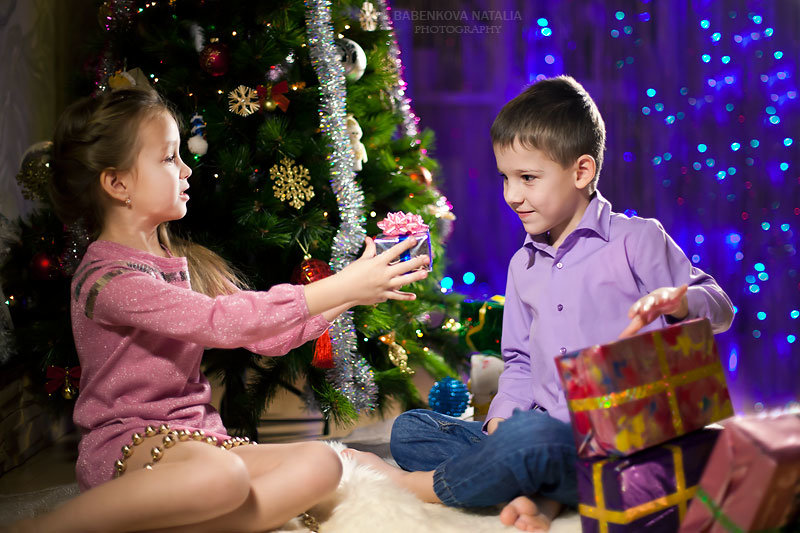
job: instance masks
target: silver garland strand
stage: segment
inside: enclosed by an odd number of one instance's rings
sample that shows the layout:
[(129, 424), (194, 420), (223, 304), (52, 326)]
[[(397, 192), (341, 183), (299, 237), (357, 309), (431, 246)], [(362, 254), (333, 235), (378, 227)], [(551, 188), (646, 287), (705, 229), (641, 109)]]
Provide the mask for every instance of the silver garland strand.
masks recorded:
[(390, 9), (386, 0), (373, 0), (378, 6), (377, 14), (380, 29), (386, 31), (390, 31), (389, 55), (391, 61), (395, 68), (397, 75), (397, 83), (392, 87), (391, 92), (395, 107), (399, 110), (403, 119), (403, 133), (409, 137), (415, 137), (418, 132), (418, 126), (419, 119), (414, 113), (412, 109), (410, 100), (405, 94), (407, 85), (402, 76), (402, 62), (400, 58), (400, 52), (389, 13)]
[[(305, 0), (307, 36), (311, 60), (320, 83), (320, 129), (330, 140), (330, 180), (340, 212), (341, 225), (334, 239), (330, 265), (333, 271), (337, 272), (355, 259), (365, 237), (364, 196), (352, 170), (353, 156), (345, 128), (346, 102), (345, 74), (334, 45), (334, 35), (331, 21), (330, 0)], [(377, 393), (372, 367), (357, 353), (356, 331), (351, 311), (347, 311), (338, 317), (331, 326), (330, 333), (335, 367), (328, 371), (328, 379), (342, 392), (358, 411), (375, 409)]]

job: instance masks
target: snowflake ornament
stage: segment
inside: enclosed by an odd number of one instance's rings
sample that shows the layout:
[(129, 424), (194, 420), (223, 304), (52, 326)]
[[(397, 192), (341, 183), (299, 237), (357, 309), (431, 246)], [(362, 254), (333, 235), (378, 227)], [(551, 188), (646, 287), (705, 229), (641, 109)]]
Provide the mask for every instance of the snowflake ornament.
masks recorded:
[(313, 188), (309, 183), (310, 175), (307, 169), (289, 158), (284, 156), (280, 163), (276, 163), (269, 171), (270, 178), (274, 181), (273, 189), (275, 197), (283, 201), (288, 200), (289, 204), (297, 210), (304, 206), (306, 201), (310, 201), (314, 196), (314, 192)]
[(258, 96), (256, 90), (243, 85), (241, 85), (229, 93), (229, 110), (232, 112), (242, 116), (247, 116), (253, 114), (259, 109)]
[(373, 31), (377, 28), (378, 16), (372, 3), (366, 0), (362, 5), (359, 17), (360, 24), (363, 30), (368, 31)]

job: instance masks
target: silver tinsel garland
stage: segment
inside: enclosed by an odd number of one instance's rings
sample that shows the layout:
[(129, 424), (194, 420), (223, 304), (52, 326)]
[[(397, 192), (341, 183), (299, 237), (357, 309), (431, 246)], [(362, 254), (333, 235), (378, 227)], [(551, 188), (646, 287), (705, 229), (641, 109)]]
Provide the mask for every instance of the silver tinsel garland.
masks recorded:
[[(306, 0), (307, 37), (311, 59), (320, 84), (320, 129), (330, 140), (330, 180), (340, 212), (341, 225), (334, 239), (330, 265), (333, 271), (339, 271), (356, 258), (365, 238), (364, 196), (352, 169), (353, 155), (350, 149), (350, 142), (345, 130), (346, 98), (345, 75), (335, 47), (329, 0)], [(335, 367), (328, 372), (328, 378), (336, 388), (342, 392), (358, 411), (375, 409), (377, 390), (372, 369), (363, 357), (357, 353), (356, 331), (351, 311), (347, 311), (334, 321), (330, 331)]]
[(414, 113), (411, 107), (410, 99), (405, 95), (406, 83), (402, 76), (402, 63), (400, 57), (400, 52), (389, 13), (390, 9), (386, 0), (373, 0), (378, 6), (377, 13), (379, 26), (381, 30), (390, 31), (389, 55), (397, 74), (397, 83), (392, 87), (391, 92), (394, 103), (403, 118), (403, 132), (406, 136), (415, 137), (418, 132), (417, 126), (419, 119)]

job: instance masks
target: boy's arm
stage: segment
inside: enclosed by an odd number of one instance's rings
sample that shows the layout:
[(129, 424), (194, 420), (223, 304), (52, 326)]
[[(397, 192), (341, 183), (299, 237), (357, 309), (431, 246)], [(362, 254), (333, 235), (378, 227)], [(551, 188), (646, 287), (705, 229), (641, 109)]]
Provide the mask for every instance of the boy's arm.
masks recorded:
[[(649, 293), (662, 287), (679, 287), (685, 284), (689, 287), (686, 293), (688, 308), (688, 315), (682, 319), (706, 318), (710, 320), (714, 333), (721, 333), (729, 328), (733, 319), (733, 306), (729, 298), (713, 278), (698, 268), (694, 267), (678, 245), (667, 233), (657, 220), (645, 220), (645, 225), (640, 233), (638, 245), (632, 263), (634, 273), (642, 284), (645, 292)], [(666, 315), (667, 323), (674, 323), (681, 320)]]
[(529, 345), (529, 334), (532, 322), (531, 313), (521, 301), (514, 286), (512, 273), (509, 269), (504, 308), (501, 346), (504, 363), (504, 369), (499, 379), (498, 391), (489, 408), (483, 430), (487, 431), (488, 422), (495, 418), (508, 419), (515, 409), (529, 410), (534, 404)]

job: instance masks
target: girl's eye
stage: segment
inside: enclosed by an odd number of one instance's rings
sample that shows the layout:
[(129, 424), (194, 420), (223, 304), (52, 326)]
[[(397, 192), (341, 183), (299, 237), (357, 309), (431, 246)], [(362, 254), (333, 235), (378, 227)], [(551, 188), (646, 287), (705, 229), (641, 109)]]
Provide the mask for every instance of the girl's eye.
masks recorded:
[(527, 175), (522, 175), (521, 178), (523, 181), (528, 182), (532, 182), (536, 177), (537, 176)]
[(175, 155), (171, 155), (165, 159), (165, 162), (171, 163), (175, 161), (176, 156)]

